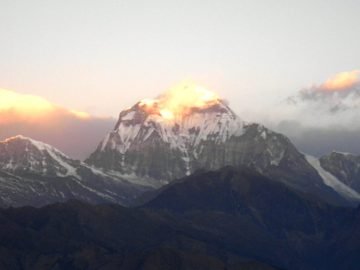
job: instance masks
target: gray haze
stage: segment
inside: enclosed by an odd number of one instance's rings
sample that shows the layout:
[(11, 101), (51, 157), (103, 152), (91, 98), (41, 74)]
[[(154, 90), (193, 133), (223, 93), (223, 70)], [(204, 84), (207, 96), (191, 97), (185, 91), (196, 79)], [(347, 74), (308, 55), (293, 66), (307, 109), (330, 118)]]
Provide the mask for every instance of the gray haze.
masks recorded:
[(285, 121), (276, 126), (272, 127), (276, 130), (287, 135), (297, 147), (301, 151), (304, 153), (313, 155), (318, 157), (329, 153), (333, 151), (351, 153), (360, 155), (360, 128), (350, 129), (341, 125), (325, 127), (307, 127), (298, 122), (289, 122)]
[(49, 118), (53, 121), (49, 123), (35, 122), (36, 123), (18, 122), (0, 124), (0, 140), (20, 134), (49, 144), (59, 149), (70, 157), (83, 160), (89, 156), (96, 148), (106, 133), (114, 127), (115, 123), (115, 119), (107, 119), (91, 118), (86, 120), (77, 118), (73, 116), (65, 114), (55, 114)]
[[(340, 83), (334, 86), (338, 88), (326, 88), (326, 83), (308, 88), (300, 90), (297, 94), (288, 98), (267, 112), (270, 117), (262, 120), (274, 129), (289, 136), (299, 149), (306, 153), (318, 156), (334, 151), (348, 152), (360, 155), (360, 71), (355, 71), (348, 73), (343, 73), (327, 81), (329, 85), (334, 85), (334, 81)], [(350, 78), (348, 74), (356, 74)], [(342, 80), (334, 80), (339, 77)]]

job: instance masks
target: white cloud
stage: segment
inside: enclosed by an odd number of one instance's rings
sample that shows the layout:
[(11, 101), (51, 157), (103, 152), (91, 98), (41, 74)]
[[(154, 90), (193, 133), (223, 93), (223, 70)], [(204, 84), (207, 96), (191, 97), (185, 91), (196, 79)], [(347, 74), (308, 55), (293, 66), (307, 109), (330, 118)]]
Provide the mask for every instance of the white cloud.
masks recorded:
[(271, 128), (288, 136), (301, 151), (315, 155), (325, 154), (334, 150), (349, 152), (360, 154), (360, 76), (359, 70), (338, 73), (320, 85), (316, 85), (299, 91), (293, 96), (289, 97), (279, 104), (265, 109), (261, 112), (257, 112), (255, 119), (250, 119), (255, 121), (260, 122)]

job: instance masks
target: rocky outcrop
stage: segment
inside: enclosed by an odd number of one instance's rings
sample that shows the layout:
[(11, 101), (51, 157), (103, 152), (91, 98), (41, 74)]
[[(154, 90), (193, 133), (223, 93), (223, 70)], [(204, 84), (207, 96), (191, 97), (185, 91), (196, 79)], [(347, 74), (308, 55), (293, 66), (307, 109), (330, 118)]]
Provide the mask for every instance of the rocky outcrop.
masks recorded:
[(360, 192), (360, 157), (349, 153), (333, 152), (331, 154), (324, 156), (320, 158), (320, 162), (322, 167), (333, 175), (337, 177), (337, 179), (358, 192)]

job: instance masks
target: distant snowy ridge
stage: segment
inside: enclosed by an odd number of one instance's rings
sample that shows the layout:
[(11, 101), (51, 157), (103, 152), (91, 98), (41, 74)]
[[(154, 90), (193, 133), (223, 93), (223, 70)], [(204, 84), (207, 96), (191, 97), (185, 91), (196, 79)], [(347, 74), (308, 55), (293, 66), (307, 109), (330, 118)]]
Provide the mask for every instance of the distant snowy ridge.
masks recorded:
[(141, 193), (151, 188), (138, 182), (132, 183), (130, 178), (126, 179), (120, 175), (109, 175), (98, 169), (77, 160), (73, 160), (57, 149), (47, 144), (24, 136), (18, 135), (0, 142), (0, 206), (16, 206), (29, 205), (40, 206), (45, 204), (73, 199), (78, 199), (94, 203), (102, 203), (107, 202), (118, 203), (126, 205)]
[(355, 200), (360, 200), (360, 194), (340, 181), (333, 175), (322, 167), (319, 160), (315, 157), (309, 155), (305, 155), (307, 160), (314, 168), (319, 174), (322, 178), (325, 184), (329, 186), (344, 196), (350, 199)]
[(18, 134), (17, 136), (11, 137), (0, 142), (0, 167), (8, 171), (25, 170), (29, 172), (34, 172), (45, 175), (49, 173), (49, 167), (52, 167), (54, 173), (58, 176), (73, 176), (79, 178), (79, 177), (76, 173), (76, 168), (70, 164), (76, 162), (54, 147), (42, 142)]

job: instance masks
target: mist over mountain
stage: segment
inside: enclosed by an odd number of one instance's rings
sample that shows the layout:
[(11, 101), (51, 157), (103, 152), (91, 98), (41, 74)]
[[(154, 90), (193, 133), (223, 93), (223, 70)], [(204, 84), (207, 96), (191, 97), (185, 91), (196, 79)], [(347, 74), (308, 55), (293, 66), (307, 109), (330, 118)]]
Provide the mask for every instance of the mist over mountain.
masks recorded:
[(100, 119), (95, 118), (84, 120), (69, 116), (68, 117), (60, 118), (55, 117), (48, 123), (26, 123), (20, 122), (16, 123), (0, 124), (0, 141), (18, 134), (33, 138), (37, 140), (45, 142), (56, 147), (71, 157), (82, 160), (86, 158), (93, 150), (102, 138), (105, 130), (107, 130), (113, 127), (115, 120), (110, 118)]
[(338, 73), (326, 80), (322, 83), (309, 86), (284, 99), (275, 106), (268, 106), (264, 112), (256, 112), (260, 115), (255, 119), (261, 122), (275, 130), (288, 136), (299, 149), (303, 152), (314, 155), (319, 157), (327, 154), (334, 150), (344, 152), (349, 152), (360, 155), (360, 147), (358, 143), (360, 139), (360, 125), (358, 120), (360, 117), (360, 70), (352, 70)]
[(116, 121), (110, 117), (96, 117), (83, 112), (64, 108), (50, 102), (42, 97), (31, 95), (18, 93), (14, 91), (6, 90), (0, 88), (0, 140), (19, 135), (26, 136), (53, 145), (71, 157), (78, 159), (84, 159), (91, 153), (93, 148), (96, 146), (103, 136), (104, 131), (110, 129)]

